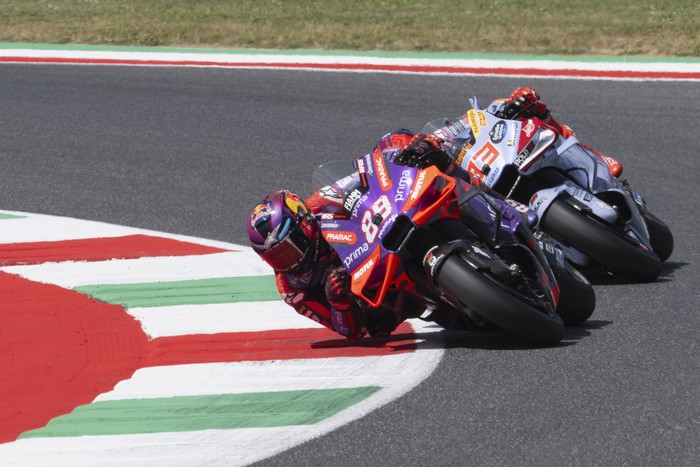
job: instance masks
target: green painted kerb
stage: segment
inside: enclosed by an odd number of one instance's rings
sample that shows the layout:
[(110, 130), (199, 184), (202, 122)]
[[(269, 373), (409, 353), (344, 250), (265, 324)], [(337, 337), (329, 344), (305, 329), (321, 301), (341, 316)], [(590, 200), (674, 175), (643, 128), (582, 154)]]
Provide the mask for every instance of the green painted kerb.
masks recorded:
[(145, 399), (134, 399), (96, 402), (78, 407), (69, 414), (52, 419), (45, 427), (23, 433), (20, 438), (126, 434), (193, 431), (215, 429), (272, 427), (314, 424), (335, 414), (344, 409), (365, 399), (378, 391), (381, 387), (369, 386), (368, 387), (234, 394)]
[(81, 286), (74, 289), (79, 292), (106, 303), (117, 304), (130, 308), (139, 307), (151, 307), (193, 304), (207, 304), (270, 301), (280, 300), (280, 296), (275, 283), (274, 276), (249, 276), (180, 281), (127, 284), (110, 284)]
[(0, 220), (3, 219), (10, 219), (25, 218), (26, 216), (10, 214), (2, 213), (0, 211)]

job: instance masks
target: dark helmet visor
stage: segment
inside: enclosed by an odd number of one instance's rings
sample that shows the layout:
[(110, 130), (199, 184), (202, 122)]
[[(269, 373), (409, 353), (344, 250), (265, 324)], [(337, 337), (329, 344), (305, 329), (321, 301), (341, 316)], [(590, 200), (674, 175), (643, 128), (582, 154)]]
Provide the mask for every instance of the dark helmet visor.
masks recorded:
[(311, 242), (297, 223), (283, 239), (267, 250), (259, 253), (262, 259), (268, 263), (275, 271), (282, 272), (290, 271), (300, 264), (310, 250)]

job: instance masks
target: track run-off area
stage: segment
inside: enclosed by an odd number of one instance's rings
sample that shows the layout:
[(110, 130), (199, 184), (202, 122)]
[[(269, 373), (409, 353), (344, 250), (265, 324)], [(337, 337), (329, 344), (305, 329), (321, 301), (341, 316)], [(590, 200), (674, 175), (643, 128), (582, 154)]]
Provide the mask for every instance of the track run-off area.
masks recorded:
[[(0, 423), (0, 465), (243, 465), (264, 459), (332, 431), (362, 417), (409, 392), (436, 371), (446, 351), (441, 330), (418, 320), (403, 324), (391, 338), (350, 342), (297, 314), (279, 299), (271, 270), (245, 245), (35, 212), (0, 210), (0, 312), (5, 320), (0, 333), (3, 417)], [(330, 52), (221, 51), (0, 44), (0, 63), (16, 64), (269, 69), (469, 76), (534, 77), (540, 79), (664, 81), (700, 81), (700, 60), (676, 59), (541, 58), (512, 56), (429, 54), (369, 54)]]

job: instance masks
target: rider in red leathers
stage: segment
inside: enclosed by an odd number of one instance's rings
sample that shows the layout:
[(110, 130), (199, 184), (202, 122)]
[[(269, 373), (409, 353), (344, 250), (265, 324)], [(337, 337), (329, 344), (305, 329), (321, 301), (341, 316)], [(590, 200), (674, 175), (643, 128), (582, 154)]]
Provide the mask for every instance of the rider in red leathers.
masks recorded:
[[(349, 274), (336, 253), (320, 234), (316, 216), (322, 212), (340, 212), (344, 209), (342, 193), (330, 185), (316, 192), (305, 201), (287, 190), (278, 191), (267, 196), (254, 208), (247, 225), (250, 242), (254, 250), (275, 270), (277, 286), (285, 302), (301, 314), (350, 339), (357, 339), (367, 334), (377, 337), (388, 336), (404, 319), (422, 317), (449, 329), (464, 329), (473, 325), (463, 315), (455, 313), (446, 307), (431, 307), (425, 303), (388, 294), (380, 309), (369, 310), (366, 304), (355, 299), (350, 292)], [(470, 182), (470, 177), (442, 147), (442, 140), (432, 135), (412, 134), (404, 129), (384, 136), (377, 144), (374, 150), (400, 164), (423, 168), (434, 165), (447, 174)], [(505, 218), (521, 219), (531, 225), (534, 219), (534, 212), (525, 219), (510, 205), (497, 196), (494, 200)], [(490, 192), (478, 179), (473, 179), (475, 189), (482, 188)]]
[[(321, 235), (315, 215), (322, 211), (339, 212), (343, 209), (342, 194), (329, 185), (316, 192), (305, 201), (287, 190), (278, 191), (267, 196), (254, 208), (247, 225), (250, 242), (254, 250), (275, 270), (277, 286), (285, 302), (299, 313), (352, 340), (360, 338), (367, 334), (377, 337), (388, 336), (405, 319), (418, 317), (426, 311), (426, 306), (404, 299), (400, 311), (393, 301), (395, 297), (388, 295), (382, 307), (369, 313), (366, 305), (354, 299), (350, 292), (349, 275), (338, 256)], [(375, 150), (393, 149), (398, 152), (402, 147), (404, 155), (416, 150), (416, 145), (410, 146), (413, 136), (407, 132), (400, 132), (383, 137)], [(429, 319), (447, 327), (456, 327), (458, 317), (434, 311)], [(444, 314), (441, 320), (437, 317)]]

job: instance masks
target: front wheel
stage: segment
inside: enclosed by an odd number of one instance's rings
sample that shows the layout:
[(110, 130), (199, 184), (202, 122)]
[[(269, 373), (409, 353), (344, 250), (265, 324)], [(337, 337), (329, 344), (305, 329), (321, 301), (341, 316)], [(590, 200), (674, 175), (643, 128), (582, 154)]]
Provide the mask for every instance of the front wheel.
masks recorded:
[(595, 293), (591, 284), (579, 271), (569, 264), (567, 262), (564, 267), (555, 272), (556, 279), (560, 292), (560, 297), (557, 306), (557, 313), (562, 319), (566, 326), (574, 326), (582, 323), (588, 319), (594, 311), (596, 303)]
[(657, 255), (662, 262), (665, 262), (672, 254), (674, 246), (674, 241), (672, 233), (669, 226), (652, 213), (647, 211), (643, 216), (649, 231), (651, 244), (655, 254)]
[(559, 316), (549, 310), (539, 308), (524, 300), (518, 298), (516, 292), (505, 284), (474, 269), (456, 253), (445, 259), (434, 280), (445, 293), (472, 309), (481, 316), (504, 331), (538, 344), (555, 345), (563, 338), (565, 331), (564, 324)]
[(661, 271), (661, 261), (655, 254), (638, 246), (608, 225), (584, 214), (560, 199), (556, 199), (546, 211), (541, 221), (542, 228), (564, 243), (572, 246), (606, 267), (613, 272), (618, 273), (635, 281), (644, 282), (656, 280)]

